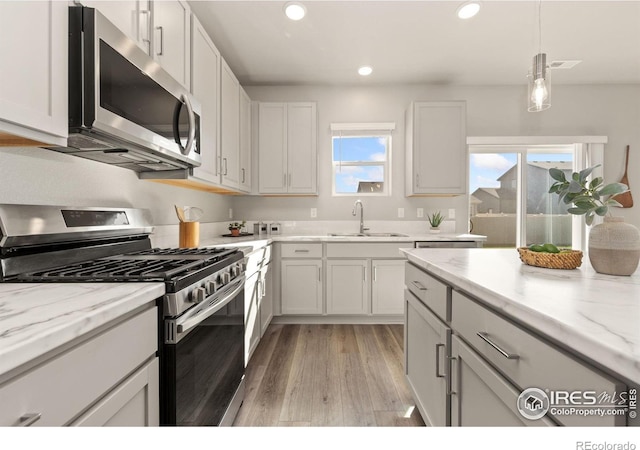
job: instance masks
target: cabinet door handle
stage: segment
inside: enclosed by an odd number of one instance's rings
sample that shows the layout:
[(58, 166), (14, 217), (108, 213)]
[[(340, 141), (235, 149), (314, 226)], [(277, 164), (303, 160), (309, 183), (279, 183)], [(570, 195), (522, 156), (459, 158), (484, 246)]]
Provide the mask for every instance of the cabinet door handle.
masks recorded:
[(29, 413), (20, 417), (19, 422), (16, 426), (22, 427), (26, 427), (30, 426), (36, 422), (41, 419), (41, 413)]
[[(454, 372), (453, 367), (453, 363), (457, 361), (457, 357), (448, 357), (449, 360), (451, 365), (450, 368), (450, 377), (449, 382), (450, 386), (447, 395), (457, 395), (457, 391), (459, 391), (459, 387), (460, 386), (456, 385), (456, 391), (453, 390), (453, 374)], [(460, 378), (456, 378), (457, 380)]]
[(363, 278), (363, 282), (366, 282), (367, 280), (367, 276), (366, 271), (367, 273), (366, 267), (362, 267)]
[(445, 375), (440, 374), (440, 348), (442, 348), (446, 345), (444, 344), (439, 343), (435, 345), (435, 351), (436, 363), (435, 367), (436, 377), (441, 378), (445, 378)]
[(309, 253), (309, 250), (307, 249), (298, 249), (294, 250), (294, 253)]
[(424, 291), (428, 290), (427, 288), (418, 281), (411, 281), (411, 284), (415, 286), (418, 290)]
[(242, 173), (242, 182), (244, 185), (245, 181), (245, 169), (243, 168), (241, 169)]
[(416, 188), (419, 188), (419, 174), (416, 174)]
[(322, 272), (321, 274), (322, 268), (320, 267), (318, 267), (318, 281), (321, 282), (322, 282)]
[(291, 173), (289, 173), (288, 176), (288, 181), (287, 186), (290, 187), (291, 187)]
[(373, 281), (376, 282), (377, 280), (377, 267), (374, 267), (373, 270)]
[(227, 159), (228, 158), (223, 158), (223, 163), (224, 169), (223, 167), (224, 173), (222, 174), (226, 176), (228, 174)]
[(265, 297), (266, 295), (266, 279), (262, 279), (261, 281), (262, 293), (262, 297)]
[(490, 339), (488, 333), (484, 332), (478, 332), (477, 335), (479, 337), (492, 347), (507, 359), (519, 359), (519, 355), (510, 353), (506, 351), (499, 346)]
[(156, 27), (156, 30), (159, 31), (159, 36), (158, 43), (159, 41), (159, 46), (156, 52), (156, 55), (161, 56), (163, 55), (163, 27), (161, 26)]

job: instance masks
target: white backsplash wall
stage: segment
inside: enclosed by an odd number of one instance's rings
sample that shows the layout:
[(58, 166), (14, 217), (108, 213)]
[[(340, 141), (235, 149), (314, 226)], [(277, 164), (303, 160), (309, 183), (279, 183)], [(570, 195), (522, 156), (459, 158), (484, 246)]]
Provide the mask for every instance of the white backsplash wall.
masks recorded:
[(149, 181), (139, 180), (136, 173), (132, 171), (40, 148), (0, 148), (0, 203), (15, 203), (78, 206), (130, 207), (150, 209), (155, 225), (169, 225), (178, 223), (175, 211), (174, 204), (200, 207), (205, 213), (202, 222), (226, 221), (231, 203), (231, 197), (170, 186)]
[[(369, 84), (373, 79), (363, 80), (362, 85), (345, 87), (329, 86), (244, 86), (253, 101), (316, 101), (318, 113), (318, 171), (319, 197), (238, 197), (233, 200), (234, 219), (273, 221), (310, 220), (310, 208), (317, 208), (317, 220), (356, 220), (351, 215), (352, 206), (357, 197), (332, 197), (331, 192), (331, 136), (329, 125), (333, 122), (396, 122), (396, 129), (392, 136), (392, 197), (363, 197), (365, 220), (416, 220), (416, 208), (424, 208), (425, 215), (438, 209), (447, 215), (450, 208), (455, 209), (456, 233), (468, 232), (468, 208), (466, 196), (443, 198), (422, 197), (408, 198), (404, 197), (405, 151), (405, 112), (411, 101), (467, 100), (467, 136), (555, 136), (605, 135), (610, 141), (605, 147), (605, 181), (610, 182), (618, 181), (622, 175), (624, 150), (627, 144), (631, 145), (631, 157), (629, 173), (631, 189), (640, 184), (640, 85), (617, 85), (575, 86), (562, 84), (562, 77), (568, 81), (568, 71), (555, 76), (551, 110), (530, 114), (526, 109), (527, 86), (524, 77), (522, 86), (441, 86), (425, 85), (377, 86)], [(640, 208), (619, 209), (613, 213), (624, 217), (628, 221), (640, 227)], [(404, 208), (405, 219), (398, 219), (397, 208)]]

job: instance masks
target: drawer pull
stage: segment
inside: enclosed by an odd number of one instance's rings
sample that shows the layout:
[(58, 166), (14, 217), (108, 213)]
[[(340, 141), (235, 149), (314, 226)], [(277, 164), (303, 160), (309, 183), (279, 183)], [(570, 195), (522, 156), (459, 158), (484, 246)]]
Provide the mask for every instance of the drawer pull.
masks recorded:
[(496, 350), (507, 359), (519, 359), (519, 355), (510, 353), (504, 350), (499, 346), (492, 341), (490, 339), (488, 333), (482, 332), (478, 332), (477, 335), (479, 337)]
[(41, 413), (30, 413), (24, 415), (20, 417), (19, 422), (17, 426), (23, 427), (27, 427), (30, 426), (36, 422), (41, 419)]
[(412, 284), (419, 290), (424, 291), (428, 289), (418, 281), (411, 281), (411, 285)]
[(441, 378), (445, 378), (445, 375), (440, 374), (440, 348), (444, 347), (446, 345), (444, 344), (439, 343), (435, 345), (436, 366), (435, 364), (435, 367), (436, 377)]
[(307, 249), (298, 249), (294, 250), (294, 253), (307, 253), (310, 251)]
[[(453, 375), (454, 371), (453, 366), (454, 363), (457, 363), (457, 357), (447, 357), (450, 362), (451, 372), (450, 370), (449, 389), (447, 395), (451, 396), (456, 395), (457, 395), (457, 391), (453, 391)], [(459, 390), (459, 387), (456, 387), (457, 390)]]

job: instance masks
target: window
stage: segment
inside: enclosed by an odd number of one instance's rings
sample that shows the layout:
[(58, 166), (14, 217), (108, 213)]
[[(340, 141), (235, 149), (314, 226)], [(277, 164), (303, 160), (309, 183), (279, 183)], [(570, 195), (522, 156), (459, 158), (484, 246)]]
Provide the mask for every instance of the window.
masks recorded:
[(390, 169), (391, 135), (393, 124), (332, 124), (332, 161), (333, 195), (338, 196), (347, 195), (370, 196), (390, 196)]
[(473, 233), (487, 236), (486, 247), (513, 247), (538, 243), (553, 243), (558, 246), (572, 247), (572, 217), (567, 211), (568, 206), (557, 202), (557, 196), (548, 194), (549, 188), (553, 181), (548, 174), (548, 169), (554, 167), (561, 169), (569, 176), (573, 172), (574, 162), (574, 146), (558, 146), (537, 147), (477, 148), (471, 147), (470, 160), (470, 219), (473, 226)]

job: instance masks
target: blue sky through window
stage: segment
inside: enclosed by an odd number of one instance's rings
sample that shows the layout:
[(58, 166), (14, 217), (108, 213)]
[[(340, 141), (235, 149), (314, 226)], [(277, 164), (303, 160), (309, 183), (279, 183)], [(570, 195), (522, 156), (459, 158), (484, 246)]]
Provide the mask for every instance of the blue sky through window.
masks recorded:
[[(385, 178), (384, 170), (387, 157), (387, 150), (388, 136), (375, 136), (359, 137), (345, 136), (341, 137), (337, 136), (333, 138), (333, 158), (335, 170), (335, 193), (357, 193), (360, 182), (378, 182), (382, 188)], [(372, 163), (375, 165), (359, 164), (359, 163)]]
[[(497, 179), (517, 163), (517, 154), (513, 153), (472, 153), (470, 156), (470, 188), (469, 192), (472, 193), (479, 188), (496, 188), (501, 186)], [(563, 153), (529, 153), (527, 156), (527, 162), (538, 161), (573, 161), (573, 154)]]

